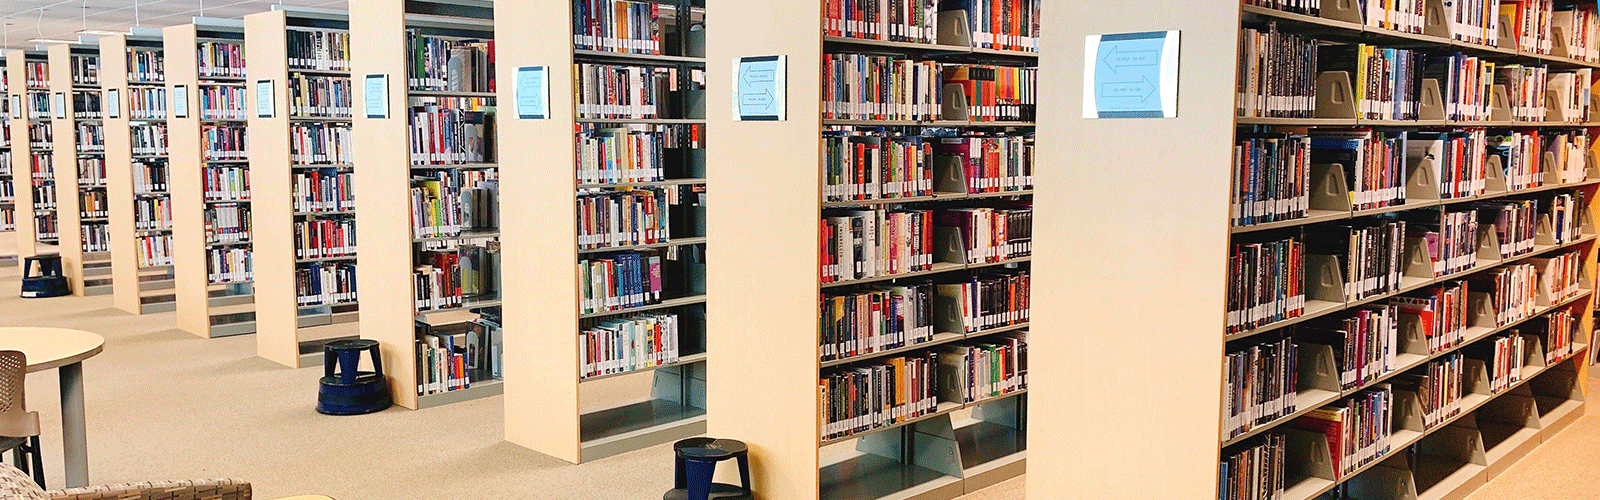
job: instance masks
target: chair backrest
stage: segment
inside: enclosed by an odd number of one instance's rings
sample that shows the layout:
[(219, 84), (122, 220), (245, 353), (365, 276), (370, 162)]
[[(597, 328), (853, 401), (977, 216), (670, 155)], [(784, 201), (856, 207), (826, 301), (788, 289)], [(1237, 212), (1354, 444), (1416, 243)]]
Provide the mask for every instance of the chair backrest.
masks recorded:
[(26, 354), (22, 352), (13, 350), (0, 351), (0, 436), (11, 437), (23, 437), (39, 435), (39, 422), (37, 413), (27, 411), (25, 401)]

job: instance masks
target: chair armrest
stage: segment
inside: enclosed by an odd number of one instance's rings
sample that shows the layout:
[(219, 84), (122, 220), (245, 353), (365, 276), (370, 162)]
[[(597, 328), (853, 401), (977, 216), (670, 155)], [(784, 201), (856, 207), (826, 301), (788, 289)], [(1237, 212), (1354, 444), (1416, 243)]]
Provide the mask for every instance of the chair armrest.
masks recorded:
[(60, 490), (52, 490), (47, 492), (51, 500), (250, 500), (252, 491), (249, 483), (239, 479), (224, 478), (218, 479), (144, 482), (92, 486)]

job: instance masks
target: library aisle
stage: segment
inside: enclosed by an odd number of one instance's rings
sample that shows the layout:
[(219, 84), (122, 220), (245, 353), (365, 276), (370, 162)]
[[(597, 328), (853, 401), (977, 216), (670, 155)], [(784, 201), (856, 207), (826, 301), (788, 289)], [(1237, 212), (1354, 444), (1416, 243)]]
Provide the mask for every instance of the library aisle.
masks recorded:
[[(660, 445), (576, 466), (502, 441), (502, 396), (417, 411), (399, 409), (358, 417), (329, 417), (313, 412), (319, 368), (290, 369), (256, 356), (254, 340), (248, 336), (202, 339), (175, 329), (171, 311), (134, 317), (114, 308), (111, 296), (25, 300), (11, 292), (19, 288), (18, 267), (0, 269), (0, 326), (56, 325), (89, 330), (107, 337), (105, 352), (85, 363), (91, 484), (180, 478), (235, 477), (251, 481), (256, 498), (277, 498), (314, 492), (342, 500), (386, 500), (459, 498), (488, 499), (612, 500), (656, 498), (671, 485), (671, 445)], [(55, 376), (28, 377), (29, 408), (41, 413), (47, 479), (58, 488), (62, 479), (58, 390)], [(1005, 500), (1021, 498), (1021, 483), (1013, 480), (962, 500)], [(634, 478), (628, 481), (604, 481), (595, 478)], [(584, 401), (597, 406), (615, 402)]]

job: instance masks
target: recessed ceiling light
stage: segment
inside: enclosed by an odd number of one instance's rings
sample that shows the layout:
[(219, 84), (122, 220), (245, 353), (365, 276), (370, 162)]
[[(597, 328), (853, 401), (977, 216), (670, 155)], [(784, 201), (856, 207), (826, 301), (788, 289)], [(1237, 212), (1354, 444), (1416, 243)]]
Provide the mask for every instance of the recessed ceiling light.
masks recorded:
[(85, 29), (83, 30), (79, 30), (75, 33), (82, 35), (92, 35), (97, 36), (116, 35), (123, 34), (122, 32), (109, 30), (95, 29)]
[(52, 38), (34, 38), (27, 40), (30, 42), (43, 44), (50, 43), (79, 43), (78, 40), (50, 39)]

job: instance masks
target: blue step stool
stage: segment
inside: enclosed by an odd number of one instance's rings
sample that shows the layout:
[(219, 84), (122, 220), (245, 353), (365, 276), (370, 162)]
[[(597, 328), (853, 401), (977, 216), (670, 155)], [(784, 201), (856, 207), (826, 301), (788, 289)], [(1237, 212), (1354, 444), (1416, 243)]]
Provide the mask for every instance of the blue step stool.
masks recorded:
[[(674, 443), (675, 459), (675, 488), (665, 493), (662, 500), (754, 500), (751, 489), (747, 446), (740, 441), (729, 439), (702, 438), (685, 439)], [(742, 486), (713, 482), (716, 463), (734, 458), (739, 468)]]
[[(67, 279), (62, 274), (62, 263), (60, 254), (42, 254), (25, 258), (22, 275), (21, 298), (39, 298), (63, 296), (71, 294), (71, 286)], [(38, 276), (33, 276), (34, 265), (38, 266)]]
[[(365, 339), (328, 342), (324, 347), (325, 376), (321, 378), (317, 408), (318, 413), (334, 415), (356, 415), (381, 411), (391, 406), (392, 402), (387, 381), (382, 368), (378, 342)], [(369, 372), (358, 371), (362, 352), (369, 353), (374, 371)], [(339, 369), (336, 375), (336, 365)]]

